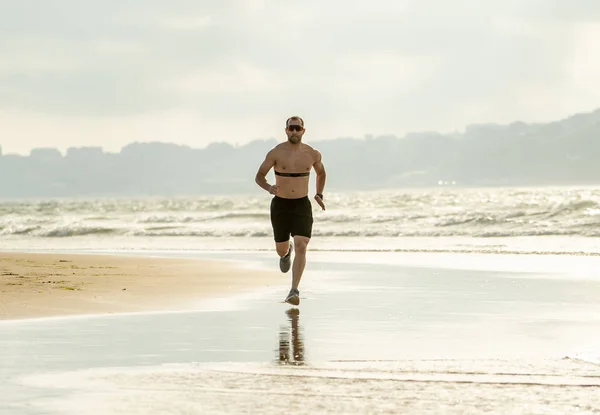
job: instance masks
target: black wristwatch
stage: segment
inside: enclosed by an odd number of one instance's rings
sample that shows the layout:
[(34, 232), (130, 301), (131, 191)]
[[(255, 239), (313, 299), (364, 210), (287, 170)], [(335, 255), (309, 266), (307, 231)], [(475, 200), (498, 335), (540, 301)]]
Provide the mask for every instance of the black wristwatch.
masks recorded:
[(319, 193), (316, 193), (316, 196), (319, 196), (323, 201), (324, 199), (323, 194)]

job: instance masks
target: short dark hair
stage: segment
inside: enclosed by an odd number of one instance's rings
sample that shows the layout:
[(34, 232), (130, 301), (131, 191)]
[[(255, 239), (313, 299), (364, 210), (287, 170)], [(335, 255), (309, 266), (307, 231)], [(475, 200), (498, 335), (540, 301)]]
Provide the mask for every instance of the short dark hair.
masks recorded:
[(286, 120), (286, 129), (289, 125), (290, 121), (300, 121), (303, 128), (304, 126), (304, 122), (302, 118), (298, 116), (292, 116)]

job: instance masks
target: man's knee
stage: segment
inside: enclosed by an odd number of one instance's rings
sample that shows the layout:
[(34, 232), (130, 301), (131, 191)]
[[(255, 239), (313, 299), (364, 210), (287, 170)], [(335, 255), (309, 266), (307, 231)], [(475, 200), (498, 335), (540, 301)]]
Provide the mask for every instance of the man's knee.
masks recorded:
[(285, 256), (288, 252), (289, 248), (289, 241), (285, 241), (287, 242), (276, 242), (276, 248), (277, 254), (281, 257)]
[(306, 237), (305, 237), (298, 236), (294, 237), (295, 252), (297, 255), (300, 254), (304, 254), (306, 253), (308, 244), (310, 239)]

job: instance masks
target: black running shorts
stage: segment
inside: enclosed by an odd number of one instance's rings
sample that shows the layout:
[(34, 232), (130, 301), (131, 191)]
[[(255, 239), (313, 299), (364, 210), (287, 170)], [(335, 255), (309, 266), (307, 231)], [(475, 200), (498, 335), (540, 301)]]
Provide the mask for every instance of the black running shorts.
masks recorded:
[(284, 242), (289, 240), (290, 235), (304, 236), (310, 238), (312, 233), (313, 220), (311, 203), (308, 196), (296, 199), (289, 199), (276, 196), (271, 200), (270, 216), (273, 229), (275, 242)]

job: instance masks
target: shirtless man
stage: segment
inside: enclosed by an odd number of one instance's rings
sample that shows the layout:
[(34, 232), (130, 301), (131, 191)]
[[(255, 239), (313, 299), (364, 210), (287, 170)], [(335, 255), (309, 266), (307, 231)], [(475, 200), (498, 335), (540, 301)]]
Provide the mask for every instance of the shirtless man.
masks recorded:
[[(326, 180), (326, 174), (320, 152), (301, 142), (305, 131), (304, 122), (300, 117), (294, 116), (286, 121), (287, 142), (279, 144), (268, 152), (256, 175), (256, 183), (262, 188), (274, 196), (271, 202), (270, 211), (271, 224), (273, 228), (276, 250), (280, 258), (280, 270), (285, 273), (290, 269), (292, 250), (295, 254), (292, 269), (292, 287), (285, 301), (293, 305), (298, 305), (300, 301), (298, 287), (305, 267), (307, 246), (311, 237), (313, 221), (311, 201), (308, 197), (309, 175), (312, 167), (316, 173), (316, 194), (314, 199), (324, 211), (323, 193)], [(266, 177), (271, 168), (275, 168), (276, 184), (272, 185), (267, 182)], [(290, 234), (293, 238), (293, 245), (290, 241)]]

